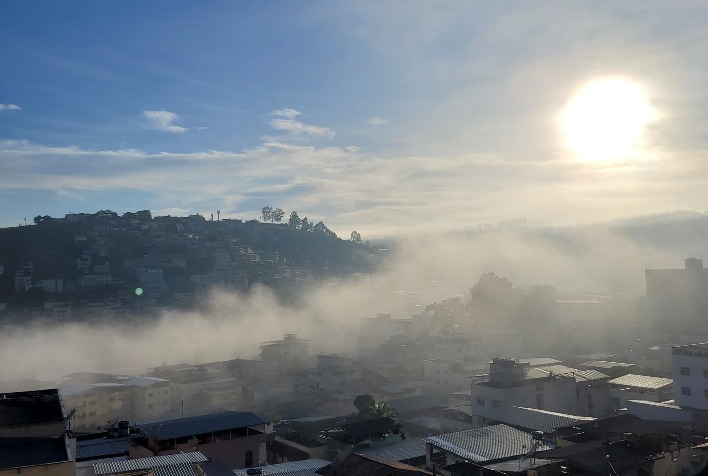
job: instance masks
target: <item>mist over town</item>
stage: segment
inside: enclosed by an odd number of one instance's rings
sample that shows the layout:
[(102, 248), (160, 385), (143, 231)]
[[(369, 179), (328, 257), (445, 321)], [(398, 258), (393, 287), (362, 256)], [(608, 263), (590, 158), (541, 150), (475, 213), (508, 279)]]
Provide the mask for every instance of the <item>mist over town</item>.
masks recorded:
[(433, 2), (286, 2), (45, 2), (1, 2), (0, 8), (0, 220), (0, 476), (337, 476), (707, 476), (708, 467), (708, 181), (707, 154), (708, 6), (700, 2)]

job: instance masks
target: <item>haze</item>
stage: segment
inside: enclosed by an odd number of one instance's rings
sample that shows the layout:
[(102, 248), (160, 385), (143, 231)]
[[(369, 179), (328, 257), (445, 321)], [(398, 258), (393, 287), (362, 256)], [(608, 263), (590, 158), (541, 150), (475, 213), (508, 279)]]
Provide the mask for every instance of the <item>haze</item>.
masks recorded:
[[(178, 4), (163, 1), (108, 4), (81, 1), (64, 4), (41, 2), (2, 2), (0, 16), (7, 19), (0, 33), (0, 226), (14, 226), (38, 214), (54, 216), (89, 210), (152, 210), (154, 215), (212, 214), (219, 210), (223, 218), (256, 218), (265, 204), (320, 218), (342, 237), (355, 228), (366, 237), (403, 234), (415, 230), (452, 230), (519, 218), (534, 224), (560, 225), (594, 222), (678, 210), (703, 210), (706, 202), (705, 133), (708, 6), (701, 2), (535, 2), (531, 3), (453, 2), (306, 2)], [(604, 88), (584, 110), (581, 92), (607, 78), (636, 87), (630, 91)], [(580, 117), (569, 127), (564, 111), (572, 105)], [(622, 117), (623, 129), (599, 127)]]

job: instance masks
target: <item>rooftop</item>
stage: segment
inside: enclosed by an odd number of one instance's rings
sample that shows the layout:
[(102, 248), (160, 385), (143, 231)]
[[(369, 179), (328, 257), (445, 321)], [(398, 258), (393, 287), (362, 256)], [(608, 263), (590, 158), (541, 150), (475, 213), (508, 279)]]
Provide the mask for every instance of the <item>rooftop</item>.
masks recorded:
[(580, 422), (594, 421), (595, 418), (562, 413), (523, 407), (514, 406), (503, 408), (490, 408), (488, 413), (484, 411), (486, 407), (475, 411), (483, 416), (518, 428), (522, 428), (532, 431), (540, 431), (549, 432), (558, 428), (575, 425)]
[(61, 401), (58, 390), (54, 389), (7, 393), (0, 394), (0, 427), (9, 426), (27, 425), (41, 423), (63, 421), (64, 417)]
[(272, 421), (252, 412), (246, 412), (232, 411), (200, 416), (176, 419), (139, 425), (137, 427), (151, 437), (161, 440), (179, 438), (253, 426), (261, 425)]
[[(261, 470), (263, 475), (281, 475), (285, 473), (290, 473), (296, 471), (304, 473), (302, 474), (309, 474), (316, 475), (315, 471), (330, 464), (329, 461), (317, 459), (307, 459), (309, 460), (295, 461), (271, 465), (262, 466), (246, 469), (238, 469), (233, 471), (236, 476), (246, 476), (248, 470)], [(310, 470), (308, 473), (302, 470)]]
[(673, 380), (669, 378), (655, 377), (633, 374), (628, 374), (608, 381), (609, 384), (617, 386), (621, 386), (646, 389), (657, 390), (665, 387), (669, 387), (673, 384)]
[(64, 437), (42, 438), (0, 438), (0, 469), (7, 469), (58, 463), (61, 462), (69, 461), (65, 438)]
[[(478, 462), (493, 461), (499, 461), (524, 455), (531, 449), (532, 441), (530, 434), (503, 424), (451, 433), (426, 438), (423, 440), (443, 450), (454, 454), (462, 458)], [(552, 447), (541, 441), (537, 447), (538, 451), (546, 450)]]
[(195, 452), (157, 456), (127, 460), (96, 463), (93, 467), (96, 475), (111, 474), (133, 471), (152, 469), (165, 466), (169, 466), (184, 463), (205, 462), (209, 460), (199, 451)]

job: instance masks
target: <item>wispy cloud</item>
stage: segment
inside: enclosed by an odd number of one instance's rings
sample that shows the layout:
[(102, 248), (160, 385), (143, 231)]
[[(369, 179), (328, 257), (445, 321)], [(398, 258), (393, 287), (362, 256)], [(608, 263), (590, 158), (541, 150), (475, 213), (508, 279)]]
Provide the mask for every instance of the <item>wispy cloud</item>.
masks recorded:
[(366, 122), (370, 125), (375, 126), (377, 127), (388, 123), (388, 120), (379, 116), (374, 116), (376, 117), (369, 118)]
[(296, 109), (273, 110), (271, 114), (274, 118), (270, 124), (274, 129), (288, 132), (295, 136), (315, 136), (331, 139), (336, 135), (330, 128), (307, 124), (297, 120), (297, 118), (301, 113)]
[(172, 112), (164, 110), (143, 110), (143, 115), (150, 123), (152, 128), (171, 133), (182, 133), (190, 129), (175, 124), (179, 119), (178, 115)]
[(22, 108), (15, 104), (0, 104), (0, 111), (5, 110), (22, 110), (20, 109)]

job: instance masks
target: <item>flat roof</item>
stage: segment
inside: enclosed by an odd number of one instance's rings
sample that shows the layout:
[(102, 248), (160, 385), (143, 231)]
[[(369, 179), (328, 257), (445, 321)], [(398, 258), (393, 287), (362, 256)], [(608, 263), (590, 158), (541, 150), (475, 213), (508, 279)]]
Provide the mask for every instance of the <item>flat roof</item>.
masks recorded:
[(623, 386), (655, 390), (673, 385), (673, 380), (674, 379), (633, 374), (628, 374), (608, 381), (609, 384)]
[(232, 411), (192, 417), (176, 419), (140, 425), (136, 425), (140, 430), (144, 432), (150, 437), (159, 440), (179, 438), (211, 433), (234, 429), (242, 428), (264, 424), (273, 421), (252, 412), (246, 412)]
[(50, 422), (58, 422), (64, 420), (64, 415), (61, 400), (57, 389), (47, 389), (22, 392), (4, 393), (0, 393), (0, 427), (5, 426), (12, 426)]

